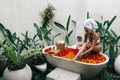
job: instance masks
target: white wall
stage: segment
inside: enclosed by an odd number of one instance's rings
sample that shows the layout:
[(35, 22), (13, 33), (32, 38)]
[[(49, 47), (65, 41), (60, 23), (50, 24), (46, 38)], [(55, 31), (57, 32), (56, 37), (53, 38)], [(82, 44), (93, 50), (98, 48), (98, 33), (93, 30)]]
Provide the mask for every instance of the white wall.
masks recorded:
[[(71, 19), (77, 21), (77, 28), (72, 22), (71, 25), (71, 29), (75, 30), (70, 39), (71, 39), (71, 44), (75, 43), (76, 38), (76, 34), (79, 35), (79, 34), (83, 36), (84, 32), (82, 23), (83, 21), (86, 17), (86, 8), (88, 12), (89, 10), (90, 15), (93, 19), (101, 21), (100, 20), (100, 18), (102, 15), (104, 20), (108, 19), (109, 20), (115, 15), (117, 15), (117, 19), (115, 21), (112, 25), (112, 29), (116, 31), (119, 35), (120, 33), (120, 27), (119, 29), (120, 21), (120, 0), (0, 0), (0, 22), (4, 25), (9, 29), (13, 31), (13, 32), (17, 32), (18, 35), (21, 35), (21, 33), (25, 33), (26, 30), (28, 30), (30, 36), (33, 36), (35, 32), (33, 24), (34, 22), (40, 25), (39, 20), (40, 22), (40, 17), (39, 15), (42, 10), (46, 8), (47, 4), (50, 2), (57, 9), (55, 12), (55, 16), (53, 20), (63, 24), (64, 25), (66, 25), (66, 22), (69, 15), (71, 15)], [(55, 32), (56, 33), (58, 33), (58, 29), (57, 27), (56, 29), (54, 25)], [(59, 37), (61, 40), (64, 35), (64, 34)]]
[[(56, 9), (55, 14), (54, 21), (56, 21), (60, 23), (61, 23), (66, 26), (67, 20), (69, 15), (71, 15), (71, 20), (75, 20), (77, 22), (76, 26), (71, 22), (70, 26), (70, 30), (74, 30), (73, 33), (70, 38), (70, 45), (74, 44), (76, 41), (76, 36), (79, 35), (83, 36), (83, 31), (84, 33), (83, 26), (82, 21), (83, 23), (83, 21), (86, 17), (87, 0), (48, 0), (48, 3), (51, 3)], [(55, 33), (59, 33), (58, 30), (58, 28), (55, 28), (55, 25), (54, 28)], [(59, 38), (60, 39), (64, 38), (62, 37), (66, 35), (62, 34)]]
[[(0, 0), (0, 21), (3, 25), (9, 29), (14, 32), (17, 32), (18, 35), (21, 35), (21, 33), (25, 33), (26, 30), (28, 30), (30, 36), (33, 36), (35, 32), (33, 24), (34, 22), (38, 24), (39, 25), (40, 25), (39, 20), (40, 22), (40, 17), (39, 15), (42, 10), (46, 8), (46, 7), (49, 2), (56, 8), (55, 15), (54, 19), (53, 20), (63, 24), (64, 25), (66, 25), (67, 20), (69, 15), (71, 15), (71, 19), (79, 22), (82, 22), (85, 17), (85, 9), (86, 5), (84, 5), (86, 0), (85, 1), (81, 0)], [(71, 28), (69, 28), (74, 30), (74, 31), (70, 39), (71, 43), (70, 41), (71, 44), (75, 43), (76, 37), (75, 38), (76, 32), (76, 27), (71, 21)], [(53, 28), (55, 29), (54, 32), (57, 33), (58, 33), (58, 28)], [(63, 33), (59, 38), (60, 39), (62, 39), (64, 35)], [(79, 27), (81, 24), (82, 23), (79, 23)]]
[(47, 4), (45, 3), (47, 3), (46, 0), (0, 0), (0, 23), (1, 23), (6, 27), (12, 31), (15, 32), (17, 32), (18, 35), (21, 35), (21, 33), (25, 33), (27, 29), (28, 31), (30, 36), (34, 35), (34, 28), (33, 24), (34, 22), (39, 23), (40, 19), (40, 15), (39, 17), (40, 11), (41, 11), (45, 8)]
[(103, 16), (103, 22), (105, 20), (109, 20), (113, 18), (113, 16), (117, 15), (117, 17), (113, 24), (112, 23), (111, 27), (119, 36), (120, 34), (120, 27), (119, 29), (120, 25), (120, 0), (88, 0), (88, 12), (90, 12), (90, 16), (96, 20), (99, 20), (100, 22), (100, 17)]

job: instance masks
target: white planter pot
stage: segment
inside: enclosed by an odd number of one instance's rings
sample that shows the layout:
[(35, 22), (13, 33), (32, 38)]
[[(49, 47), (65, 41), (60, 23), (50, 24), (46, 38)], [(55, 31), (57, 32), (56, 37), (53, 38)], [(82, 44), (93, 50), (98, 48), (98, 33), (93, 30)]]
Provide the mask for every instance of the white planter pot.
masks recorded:
[(26, 66), (22, 69), (15, 71), (10, 71), (7, 66), (7, 68), (6, 68), (3, 74), (3, 78), (6, 80), (31, 80), (32, 78), (32, 72), (30, 67), (28, 67), (30, 66), (26, 64)]
[(47, 67), (47, 63), (46, 63), (39, 65), (35, 65), (35, 68), (43, 72), (46, 71)]
[(118, 55), (118, 56), (115, 60), (114, 64), (114, 68), (117, 73), (120, 74), (120, 55)]

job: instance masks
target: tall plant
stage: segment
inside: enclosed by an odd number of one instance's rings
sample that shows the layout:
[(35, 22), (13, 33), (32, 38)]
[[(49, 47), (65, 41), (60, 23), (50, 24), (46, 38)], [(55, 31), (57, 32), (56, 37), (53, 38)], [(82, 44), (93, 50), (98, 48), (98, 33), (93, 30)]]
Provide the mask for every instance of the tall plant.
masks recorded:
[(52, 28), (48, 29), (47, 28), (39, 27), (35, 22), (34, 25), (35, 29), (36, 27), (37, 35), (38, 37), (41, 42), (41, 43), (43, 46), (44, 47), (45, 47), (45, 43), (47, 43), (47, 46), (55, 44), (54, 43), (54, 38), (55, 38), (61, 34), (62, 33), (59, 33), (55, 35), (51, 38), (50, 36), (51, 34)]
[(51, 38), (52, 32), (53, 29), (49, 27), (46, 26), (49, 26), (51, 21), (54, 16), (54, 10), (57, 10), (50, 4), (49, 3), (47, 7), (44, 11), (43, 9), (43, 13), (42, 11), (40, 15), (42, 20), (41, 21), (41, 26), (38, 26), (35, 22), (34, 25), (35, 28), (37, 33), (36, 34), (39, 39), (39, 41), (43, 47), (51, 45), (54, 45), (54, 38), (60, 35), (62, 33), (59, 33), (55, 35), (54, 34)]
[[(0, 30), (2, 33), (2, 34), (4, 37), (9, 39), (14, 46), (13, 46), (16, 51), (20, 53), (25, 49), (27, 49), (26, 46), (27, 45), (23, 43), (21, 39), (17, 36), (15, 32), (13, 33), (8, 29), (4, 27), (4, 25), (0, 23)], [(5, 44), (6, 40), (6, 38), (4, 41)], [(20, 44), (22, 46), (17, 45)]]
[(42, 19), (41, 24), (42, 22), (42, 27), (45, 28), (48, 26), (49, 26), (50, 21), (51, 21), (54, 16), (54, 12), (55, 8), (50, 4), (49, 3), (47, 7), (43, 12), (42, 11), (40, 15)]
[(64, 30), (65, 34), (65, 41), (69, 46), (69, 39), (71, 35), (73, 32), (73, 30), (69, 31), (69, 27), (71, 18), (71, 15), (69, 15), (66, 25), (67, 26), (65, 26), (58, 22), (54, 22), (55, 25), (59, 28), (63, 30)]
[[(32, 38), (28, 36), (28, 32), (27, 30), (25, 34), (22, 33), (22, 35), (23, 35), (25, 39), (23, 41), (24, 44), (26, 44), (26, 46), (28, 49), (27, 54), (25, 56), (26, 59), (28, 57), (27, 61), (26, 62), (30, 65), (36, 65), (44, 63), (45, 61), (42, 51), (43, 47), (44, 47), (39, 41), (39, 39), (37, 39), (37, 34), (32, 37)], [(32, 57), (29, 57), (30, 55)]]
[(0, 25), (0, 29), (3, 34), (4, 38), (4, 39), (3, 43), (1, 40), (0, 42), (0, 46), (3, 51), (2, 54), (3, 55), (6, 57), (7, 61), (8, 62), (9, 62), (11, 66), (9, 66), (9, 69), (13, 70), (17, 70), (23, 68), (25, 66), (26, 62), (27, 59), (33, 55), (35, 54), (30, 55), (24, 54), (26, 55), (21, 54), (24, 49), (27, 49), (28, 50), (27, 44), (28, 46), (28, 40), (30, 39), (26, 38), (23, 40), (21, 40), (18, 36), (17, 38), (16, 33), (14, 33), (12, 34), (10, 30), (6, 28), (1, 24)]
[(107, 50), (109, 50), (109, 53), (110, 59), (113, 59), (117, 56), (118, 52), (118, 46), (119, 48), (118, 43), (120, 39), (120, 35), (117, 35), (114, 30), (110, 29), (110, 27), (116, 18), (116, 16), (115, 16), (110, 20), (108, 20), (104, 21), (103, 25), (101, 22), (97, 21), (98, 27), (99, 27), (97, 31), (100, 35), (100, 39), (102, 43), (103, 47), (103, 53), (106, 53)]

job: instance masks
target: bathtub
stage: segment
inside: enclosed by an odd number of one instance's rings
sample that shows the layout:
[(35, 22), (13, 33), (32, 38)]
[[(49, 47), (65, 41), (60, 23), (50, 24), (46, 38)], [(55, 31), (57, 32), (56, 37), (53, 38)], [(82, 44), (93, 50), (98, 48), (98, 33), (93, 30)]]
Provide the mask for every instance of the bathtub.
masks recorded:
[(104, 56), (105, 56), (106, 59), (107, 60), (101, 63), (94, 64), (86, 63), (78, 61), (71, 61), (73, 62), (69, 61), (70, 60), (65, 58), (54, 56), (52, 56), (46, 53), (45, 52), (44, 50), (47, 48), (52, 47), (54, 46), (48, 46), (44, 48), (43, 51), (43, 52), (48, 62), (52, 65), (56, 67), (57, 67), (67, 70), (81, 74), (82, 78), (85, 79), (90, 79), (96, 76), (105, 66), (108, 61), (109, 61), (109, 57), (106, 55), (102, 53), (100, 53)]

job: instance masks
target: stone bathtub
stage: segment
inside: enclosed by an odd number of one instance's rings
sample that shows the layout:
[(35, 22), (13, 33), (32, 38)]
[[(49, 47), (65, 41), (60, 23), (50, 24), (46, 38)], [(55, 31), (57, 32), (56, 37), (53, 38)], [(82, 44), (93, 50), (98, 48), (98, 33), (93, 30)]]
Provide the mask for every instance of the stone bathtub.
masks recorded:
[(64, 58), (50, 55), (50, 54), (45, 53), (45, 49), (50, 48), (48, 47), (52, 47), (53, 46), (48, 46), (44, 48), (43, 51), (44, 54), (48, 62), (52, 65), (56, 67), (57, 67), (67, 70), (81, 74), (83, 79), (89, 79), (94, 77), (104, 68), (106, 64), (109, 60), (109, 57), (106, 55), (101, 53), (106, 59), (107, 60), (101, 63), (94, 64), (86, 63), (78, 61), (72, 61), (74, 62), (69, 61), (69, 59)]

